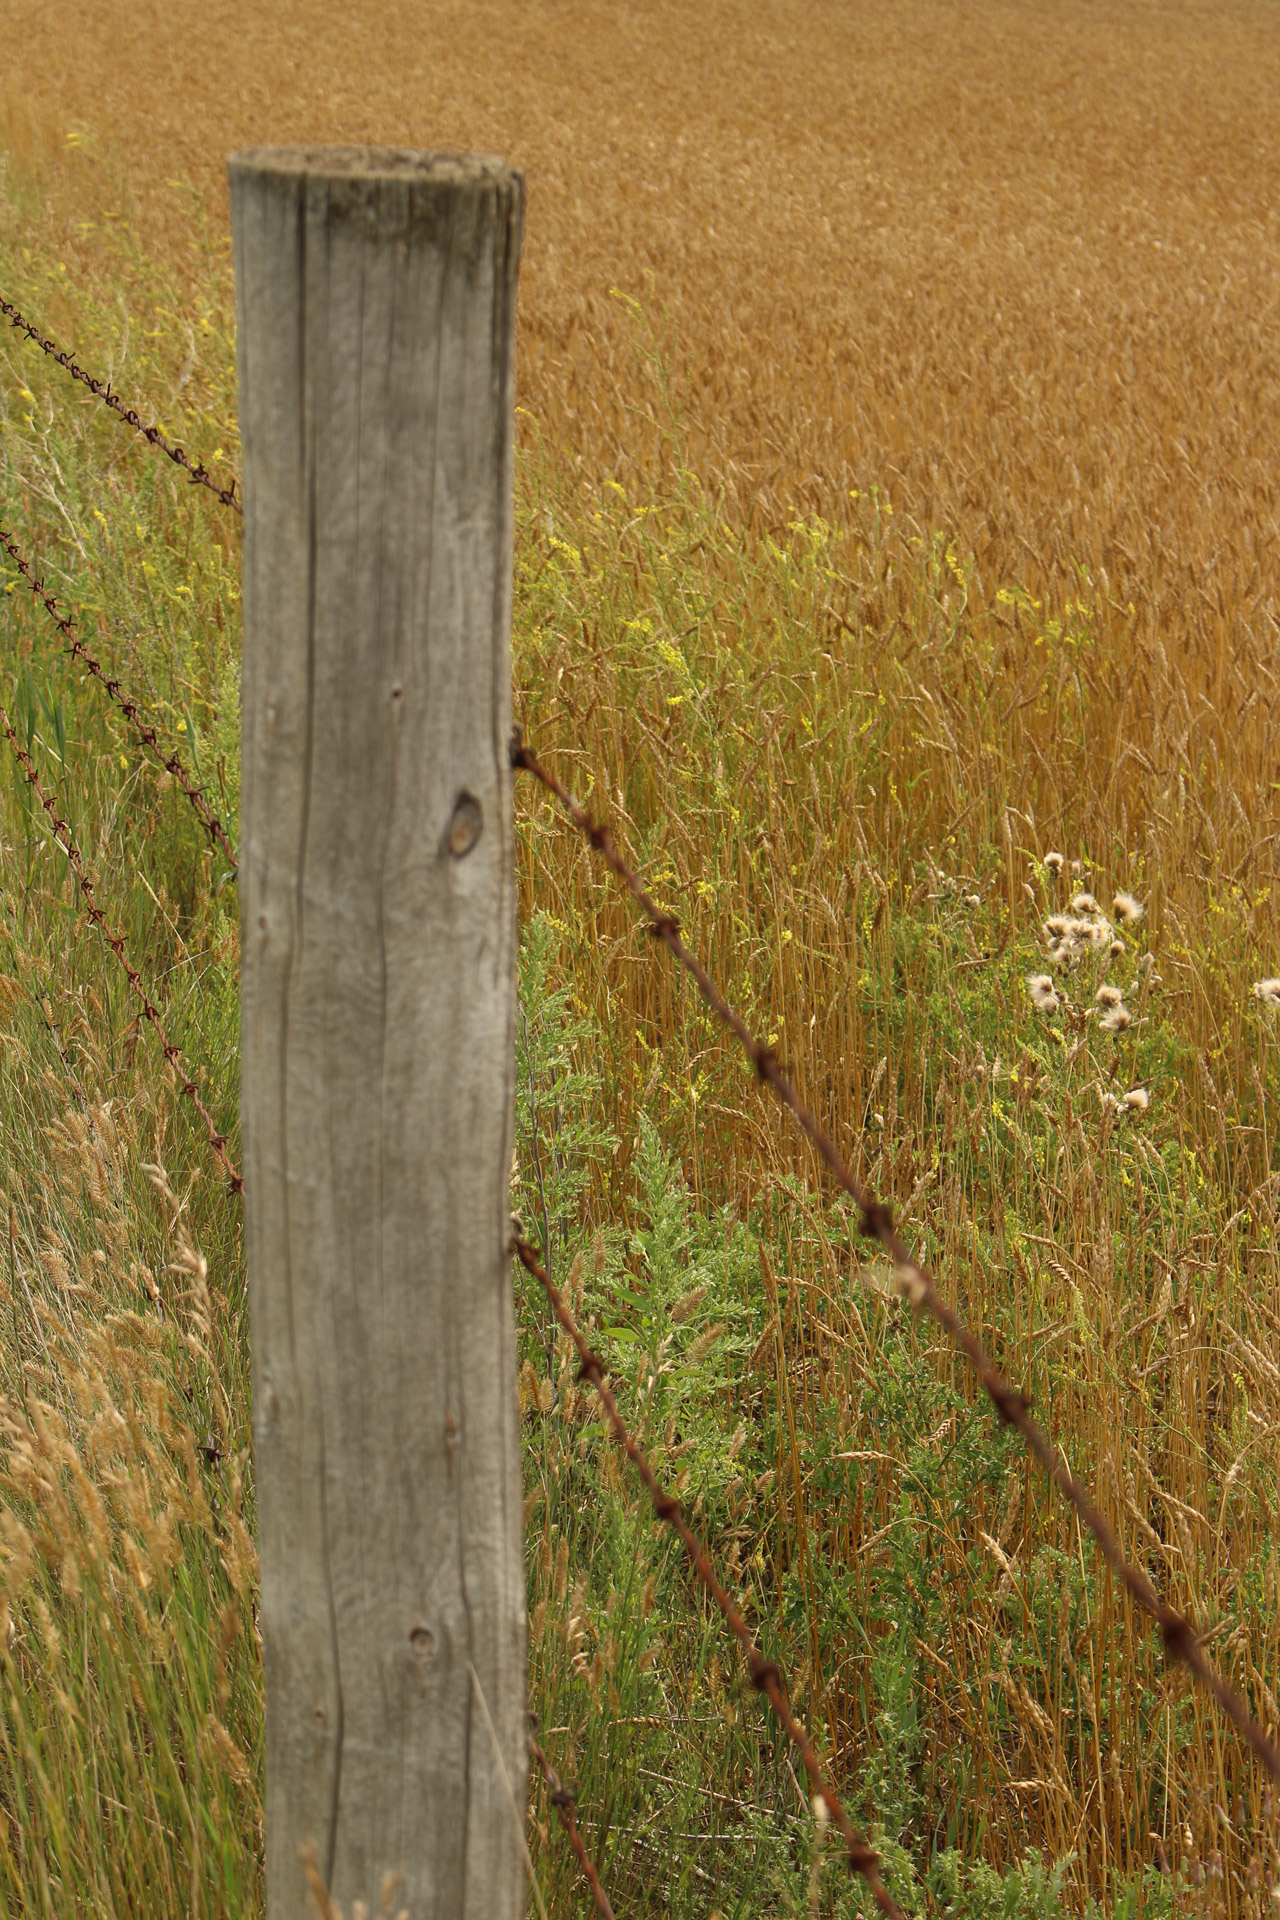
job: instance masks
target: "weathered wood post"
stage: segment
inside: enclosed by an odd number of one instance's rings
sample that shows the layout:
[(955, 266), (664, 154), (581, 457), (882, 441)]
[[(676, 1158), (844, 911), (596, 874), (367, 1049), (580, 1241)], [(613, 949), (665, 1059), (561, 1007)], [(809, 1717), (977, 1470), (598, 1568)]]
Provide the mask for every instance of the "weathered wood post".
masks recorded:
[(386, 1874), (413, 1920), (504, 1920), (523, 1912), (522, 1827), (526, 1790), (525, 1615), (513, 1318), (507, 1250), (512, 1119), (515, 916), (509, 748), (514, 306), (524, 198), (521, 176), (491, 159), (345, 148), (264, 149), (231, 158), (244, 483), (242, 856), (243, 1112), (267, 1721), (267, 1876), (269, 1920), (313, 1914), (299, 1852), (307, 1845), (334, 1900), (378, 1902)]

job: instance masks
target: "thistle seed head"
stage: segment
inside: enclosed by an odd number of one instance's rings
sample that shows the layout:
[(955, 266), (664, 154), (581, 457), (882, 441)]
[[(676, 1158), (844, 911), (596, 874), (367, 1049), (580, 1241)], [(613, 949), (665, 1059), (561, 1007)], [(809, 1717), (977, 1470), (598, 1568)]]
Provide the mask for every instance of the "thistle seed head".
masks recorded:
[(1050, 976), (1042, 974), (1028, 976), (1026, 983), (1030, 999), (1037, 1010), (1051, 1014), (1059, 1008), (1061, 1001)]
[(1142, 919), (1146, 907), (1131, 894), (1126, 892), (1119, 892), (1114, 896), (1113, 907), (1116, 919), (1122, 925), (1135, 925)]

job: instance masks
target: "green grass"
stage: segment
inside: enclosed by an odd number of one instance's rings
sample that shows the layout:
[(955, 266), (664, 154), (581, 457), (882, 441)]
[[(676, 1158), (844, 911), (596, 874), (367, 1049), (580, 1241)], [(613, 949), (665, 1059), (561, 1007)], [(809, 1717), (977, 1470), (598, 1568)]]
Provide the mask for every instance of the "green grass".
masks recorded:
[[(522, 417), (516, 565), (516, 702), (528, 736), (614, 821), (641, 869), (874, 1186), (893, 1200), (955, 1297), (1172, 1597), (1192, 1601), (1223, 1668), (1267, 1720), (1279, 1719), (1274, 1508), (1280, 1317), (1270, 1189), (1274, 1035), (1247, 982), (1267, 965), (1268, 882), (1234, 860), (1235, 823), (1220, 754), (1180, 725), (1197, 669), (1138, 651), (1129, 611), (1086, 578), (1068, 606), (1041, 608), (1013, 582), (980, 582), (944, 533), (907, 526), (883, 493), (748, 535), (684, 471), (648, 314), (636, 310), (636, 393), (669, 423), (670, 471), (638, 502), (606, 476), (553, 468)], [(1280, 1865), (1263, 1787), (1233, 1739), (1175, 1675), (946, 1348), (916, 1324), (738, 1055), (551, 807), (522, 791), (518, 1207), (609, 1358), (626, 1412), (696, 1516), (911, 1911), (982, 1915), (1199, 1908), (1254, 1915)], [(12, 1637), (0, 1660), (0, 1910), (22, 1915), (261, 1912), (261, 1677), (256, 1635), (247, 1335), (239, 1210), (14, 768), (0, 779), (0, 1173), (10, 1229), (0, 1268), (0, 1582)], [(544, 1305), (517, 1276), (529, 1556), (531, 1705), (621, 1914), (773, 1916), (809, 1912), (816, 1826), (795, 1766), (672, 1543), (610, 1449)], [(0, 516), (84, 634), (190, 760), (233, 829), (238, 806), (237, 522), (10, 332), (0, 367)], [(0, 695), (76, 833), (101, 894), (234, 1147), (238, 1101), (235, 886), (188, 809), (7, 567), (0, 624)], [(227, 253), (194, 226), (188, 258), (149, 260), (110, 208), (118, 187), (81, 158), (57, 197), (8, 175), (0, 197), (0, 288), (212, 468), (237, 465)], [(1039, 922), (1060, 900), (1048, 845), (1150, 904), (1124, 955), (1064, 972), (1073, 1004), (1048, 1021), (1030, 1008), (1023, 977), (1045, 966)], [(587, 1910), (544, 1794), (534, 1796), (530, 1839), (549, 1912)], [(1103, 973), (1129, 991), (1135, 1025), (1113, 1041), (1084, 1012)], [(828, 1846), (820, 1911), (850, 1916), (868, 1904)], [(1114, 1116), (1102, 1094), (1150, 1086), (1150, 1113)], [(1154, 772), (1120, 776), (1132, 740)], [(1151, 1833), (1182, 1876), (1162, 1877)]]

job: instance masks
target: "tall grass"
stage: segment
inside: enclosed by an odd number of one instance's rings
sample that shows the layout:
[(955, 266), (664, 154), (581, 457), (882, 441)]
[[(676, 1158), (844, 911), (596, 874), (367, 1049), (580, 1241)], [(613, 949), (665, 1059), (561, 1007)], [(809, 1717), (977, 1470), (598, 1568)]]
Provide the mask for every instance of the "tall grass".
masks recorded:
[[(1275, 1725), (1278, 1560), (1274, 1531), (1277, 1297), (1269, 1107), (1275, 1096), (1274, 1015), (1252, 988), (1271, 963), (1271, 819), (1270, 625), (1260, 624), (1216, 707), (1196, 691), (1196, 661), (1177, 662), (1082, 568), (1070, 601), (1044, 603), (1015, 581), (990, 584), (991, 613), (976, 607), (970, 560), (872, 495), (851, 536), (798, 517), (780, 540), (744, 538), (691, 480), (674, 500), (631, 503), (607, 481), (587, 509), (545, 507), (523, 567), (529, 731), (566, 744), (564, 762), (620, 826), (650, 886), (679, 916), (874, 1188), (892, 1198), (950, 1288), (1101, 1495), (1129, 1548), (1212, 1636), (1216, 1656)], [(748, 1368), (727, 1366), (727, 1422), (777, 1395), (774, 1603), (810, 1651), (833, 1746), (853, 1768), (882, 1735), (883, 1690), (868, 1683), (885, 1641), (861, 1642), (849, 1616), (897, 1634), (918, 1734), (916, 1831), (1007, 1862), (1032, 1845), (1079, 1860), (1082, 1886), (1136, 1874), (1157, 1850), (1223, 1855), (1227, 1903), (1249, 1898), (1242, 1862), (1265, 1815), (1260, 1785), (1095, 1566), (1071, 1519), (1013, 1459), (982, 1469), (988, 1415), (949, 1352), (897, 1381), (872, 1307), (888, 1286), (836, 1206), (812, 1204), (789, 1229), (773, 1277), (762, 1255), (756, 1302), (777, 1321)], [(525, 895), (550, 915), (581, 1002), (599, 1021), (619, 1155), (598, 1177), (600, 1219), (626, 1204), (629, 1143), (648, 1122), (680, 1153), (699, 1203), (731, 1202), (777, 1231), (779, 1182), (822, 1183), (747, 1071), (561, 822), (534, 802)], [(1055, 963), (1052, 1018), (1036, 1012), (1025, 982), (1048, 966), (1045, 925), (1084, 890), (1138, 895), (1146, 913), (1095, 955)], [(1095, 994), (1131, 1015), (1122, 1032)]]
[[(1276, 1730), (1280, 1304), (1271, 1134), (1277, 1014), (1252, 985), (1275, 972), (1275, 627), (1266, 601), (1227, 602), (1230, 646), (1172, 637), (1158, 610), (1070, 551), (1055, 569), (977, 559), (947, 521), (914, 516), (887, 477), (757, 526), (687, 460), (660, 308), (624, 302), (629, 395), (665, 448), (651, 476), (567, 463), (523, 414), (515, 589), (518, 702), (526, 732), (599, 810), (872, 1185), (887, 1197), (1158, 1584), (1194, 1612), (1220, 1666)], [(1239, 1744), (1177, 1676), (942, 1344), (913, 1322), (795, 1137), (560, 817), (521, 791), (522, 988), (517, 1203), (609, 1354), (629, 1415), (694, 1509), (913, 1911), (1185, 1908), (1260, 1917), (1280, 1869), (1273, 1809)], [(258, 1912), (261, 1724), (242, 1255), (238, 1215), (20, 783), (0, 784), (5, 1013), (0, 1100), (9, 1261), (0, 1261), (0, 1544), (8, 1645), (0, 1660), (0, 1890), (13, 1913)], [(818, 1844), (812, 1810), (729, 1649), (610, 1451), (542, 1306), (519, 1283), (534, 1710), (622, 1913), (804, 1913)], [(236, 526), (12, 335), (0, 343), (0, 501), (6, 526), (236, 817)], [(235, 891), (168, 778), (141, 758), (10, 569), (4, 578), (1, 687), (222, 1124), (233, 1127), (237, 1087)], [(236, 461), (226, 253), (193, 226), (187, 255), (149, 256), (83, 156), (47, 196), (9, 172), (0, 197), (0, 284), (211, 465)], [(1089, 890), (1125, 943), (1051, 958), (1044, 923)], [(546, 1797), (534, 1797), (534, 1861), (553, 1912), (581, 1910)], [(861, 1910), (833, 1858), (815, 1878), (821, 1912)], [(1097, 989), (1118, 988), (1130, 1024), (1104, 1026)], [(77, 231), (75, 195), (95, 196), (95, 231)], [(1145, 907), (1121, 928), (1114, 893)]]

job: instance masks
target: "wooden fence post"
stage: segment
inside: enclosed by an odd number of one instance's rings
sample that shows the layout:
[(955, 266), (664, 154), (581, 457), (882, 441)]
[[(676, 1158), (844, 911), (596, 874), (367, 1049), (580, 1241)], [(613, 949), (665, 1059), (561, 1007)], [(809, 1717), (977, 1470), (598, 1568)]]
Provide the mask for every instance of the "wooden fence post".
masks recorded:
[(510, 1920), (523, 1911), (523, 1824), (526, 1794), (525, 1595), (508, 1213), (512, 1141), (515, 929), (509, 737), (514, 309), (524, 182), (499, 161), (344, 148), (267, 149), (231, 157), (244, 500), (241, 871), (243, 1116), (267, 1725), (266, 1837), (269, 1920), (314, 1914), (300, 1853), (305, 1846), (335, 1902), (378, 1904), (385, 1875), (398, 1876), (391, 1908), (420, 1920)]

